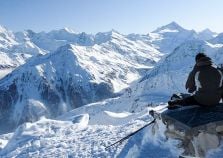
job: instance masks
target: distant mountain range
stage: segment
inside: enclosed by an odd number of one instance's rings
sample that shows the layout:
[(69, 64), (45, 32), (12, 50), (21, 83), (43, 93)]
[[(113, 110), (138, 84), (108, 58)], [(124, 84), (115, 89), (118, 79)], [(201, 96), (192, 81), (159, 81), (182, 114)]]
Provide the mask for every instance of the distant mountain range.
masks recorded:
[(42, 116), (55, 117), (65, 112), (83, 105), (119, 95), (126, 92), (122, 90), (132, 85), (130, 89), (134, 90), (132, 94), (133, 98), (144, 93), (153, 95), (158, 94), (168, 95), (170, 93), (183, 90), (182, 84), (193, 63), (193, 59), (197, 52), (204, 51), (213, 58), (216, 62), (220, 63), (222, 58), (223, 36), (207, 29), (198, 33), (193, 30), (186, 30), (173, 21), (172, 23), (161, 27), (152, 32), (145, 35), (137, 34), (124, 35), (114, 30), (94, 35), (84, 33), (78, 33), (69, 29), (54, 30), (50, 32), (44, 32), (36, 33), (30, 30), (14, 33), (0, 26), (0, 72), (7, 69), (13, 69), (13, 71), (0, 80), (0, 101), (1, 113), (0, 124), (7, 122), (9, 130), (26, 121), (36, 121)]

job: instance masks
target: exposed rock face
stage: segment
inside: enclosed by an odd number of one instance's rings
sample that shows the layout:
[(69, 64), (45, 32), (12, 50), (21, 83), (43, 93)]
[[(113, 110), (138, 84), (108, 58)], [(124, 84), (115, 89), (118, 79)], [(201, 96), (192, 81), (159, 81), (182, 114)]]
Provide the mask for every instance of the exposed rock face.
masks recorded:
[(0, 91), (0, 109), (1, 107), (0, 113), (2, 117), (7, 116), (10, 110), (17, 101), (18, 101), (19, 97), (16, 84), (15, 83), (14, 81), (9, 87), (6, 87), (6, 89), (3, 89), (3, 87), (0, 87), (1, 88)]

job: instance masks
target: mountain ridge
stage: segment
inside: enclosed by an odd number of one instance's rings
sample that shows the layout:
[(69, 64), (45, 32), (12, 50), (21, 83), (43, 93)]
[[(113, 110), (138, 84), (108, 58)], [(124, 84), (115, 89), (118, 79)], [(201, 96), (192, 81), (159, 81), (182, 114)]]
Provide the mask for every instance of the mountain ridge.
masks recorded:
[[(36, 33), (32, 31), (26, 31), (22, 33), (16, 33), (15, 38), (22, 48), (29, 48), (16, 53), (30, 55), (22, 62), (15, 66), (14, 70), (0, 80), (0, 142), (0, 156), (5, 157), (61, 157), (65, 155), (69, 157), (131, 157), (166, 156), (173, 157), (182, 153), (183, 148), (179, 146), (178, 141), (172, 138), (167, 139), (164, 125), (159, 121), (153, 126), (144, 129), (119, 146), (105, 151), (105, 146), (108, 146), (126, 135), (144, 126), (153, 119), (149, 114), (149, 110), (159, 110), (167, 106), (167, 101), (172, 93), (185, 92), (183, 84), (194, 64), (194, 57), (199, 52), (204, 52), (213, 59), (216, 64), (220, 64), (223, 60), (223, 45), (221, 40), (213, 40), (216, 36), (208, 40), (201, 39), (195, 31), (183, 29), (176, 23), (169, 23), (169, 30), (161, 26), (158, 32), (145, 35), (136, 34), (124, 35), (113, 30), (108, 32), (98, 34), (95, 41), (95, 35), (89, 35), (85, 33), (78, 33), (63, 29), (62, 35), (45, 33)], [(5, 55), (15, 52), (11, 50), (1, 53)], [(222, 155), (222, 147), (218, 147), (216, 151)], [(6, 47), (1, 49), (6, 50)]]

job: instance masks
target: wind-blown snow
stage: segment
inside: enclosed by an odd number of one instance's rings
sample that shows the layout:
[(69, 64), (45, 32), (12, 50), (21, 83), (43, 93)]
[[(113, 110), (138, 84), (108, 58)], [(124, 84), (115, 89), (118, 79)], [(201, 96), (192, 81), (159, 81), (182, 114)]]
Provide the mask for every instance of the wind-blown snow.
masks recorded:
[[(119, 122), (120, 117), (125, 113), (125, 118), (131, 117), (122, 124), (113, 125), (112, 122), (104, 125), (100, 123), (101, 118), (97, 118), (98, 111), (102, 108), (113, 110), (113, 108), (108, 108), (109, 104), (106, 104), (104, 108), (99, 102), (96, 106), (94, 104), (81, 108), (86, 110), (89, 109), (90, 111), (88, 114), (78, 115), (74, 115), (76, 110), (72, 111), (73, 118), (70, 117), (71, 113), (66, 114), (56, 120), (51, 120), (43, 118), (39, 121), (34, 123), (28, 123), (24, 124), (17, 128), (17, 129), (11, 137), (7, 145), (0, 151), (0, 155), (4, 157), (11, 157), (15, 155), (19, 157), (25, 157), (29, 156), (34, 157), (59, 157), (63, 156), (78, 157), (114, 157), (119, 156), (123, 148), (127, 148), (125, 145), (126, 142), (119, 146), (105, 150), (105, 146), (110, 144), (124, 136), (128, 133), (130, 133), (144, 125), (144, 124), (151, 119), (148, 115), (147, 110), (138, 113), (134, 113), (130, 114), (125, 112), (121, 114), (119, 113), (115, 113), (109, 112), (110, 118), (111, 116)], [(98, 119), (99, 122), (96, 124), (92, 124), (91, 120)], [(90, 117), (89, 124), (88, 122), (89, 116)], [(95, 110), (91, 111), (90, 108)], [(145, 131), (149, 130), (148, 127)], [(95, 108), (90, 107), (92, 106)]]
[(115, 118), (123, 118), (127, 117), (131, 115), (132, 114), (128, 112), (120, 113), (116, 113), (108, 111), (103, 111), (109, 116)]

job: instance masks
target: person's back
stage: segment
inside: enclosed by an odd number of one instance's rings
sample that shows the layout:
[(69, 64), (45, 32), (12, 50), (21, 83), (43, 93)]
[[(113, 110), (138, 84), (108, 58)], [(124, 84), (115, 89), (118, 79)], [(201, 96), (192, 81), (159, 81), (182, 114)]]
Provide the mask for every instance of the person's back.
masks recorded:
[(221, 99), (222, 91), (222, 83), (223, 77), (222, 73), (217, 67), (213, 65), (211, 59), (208, 57), (203, 53), (197, 53), (196, 58), (195, 57), (196, 63), (193, 69), (190, 73), (189, 75), (185, 86), (189, 93), (195, 93), (193, 94), (188, 96), (188, 97), (175, 100), (172, 100), (168, 102), (170, 108), (176, 105), (185, 105), (183, 106), (190, 105), (211, 106), (219, 103)]
[(196, 91), (194, 97), (200, 104), (207, 105), (213, 105), (219, 103), (219, 102), (221, 98), (221, 90), (220, 88), (222, 84), (222, 74), (216, 67), (212, 65), (210, 58), (206, 57), (202, 57), (204, 58), (199, 58), (201, 59), (197, 61), (195, 71), (196, 71), (195, 76)]

